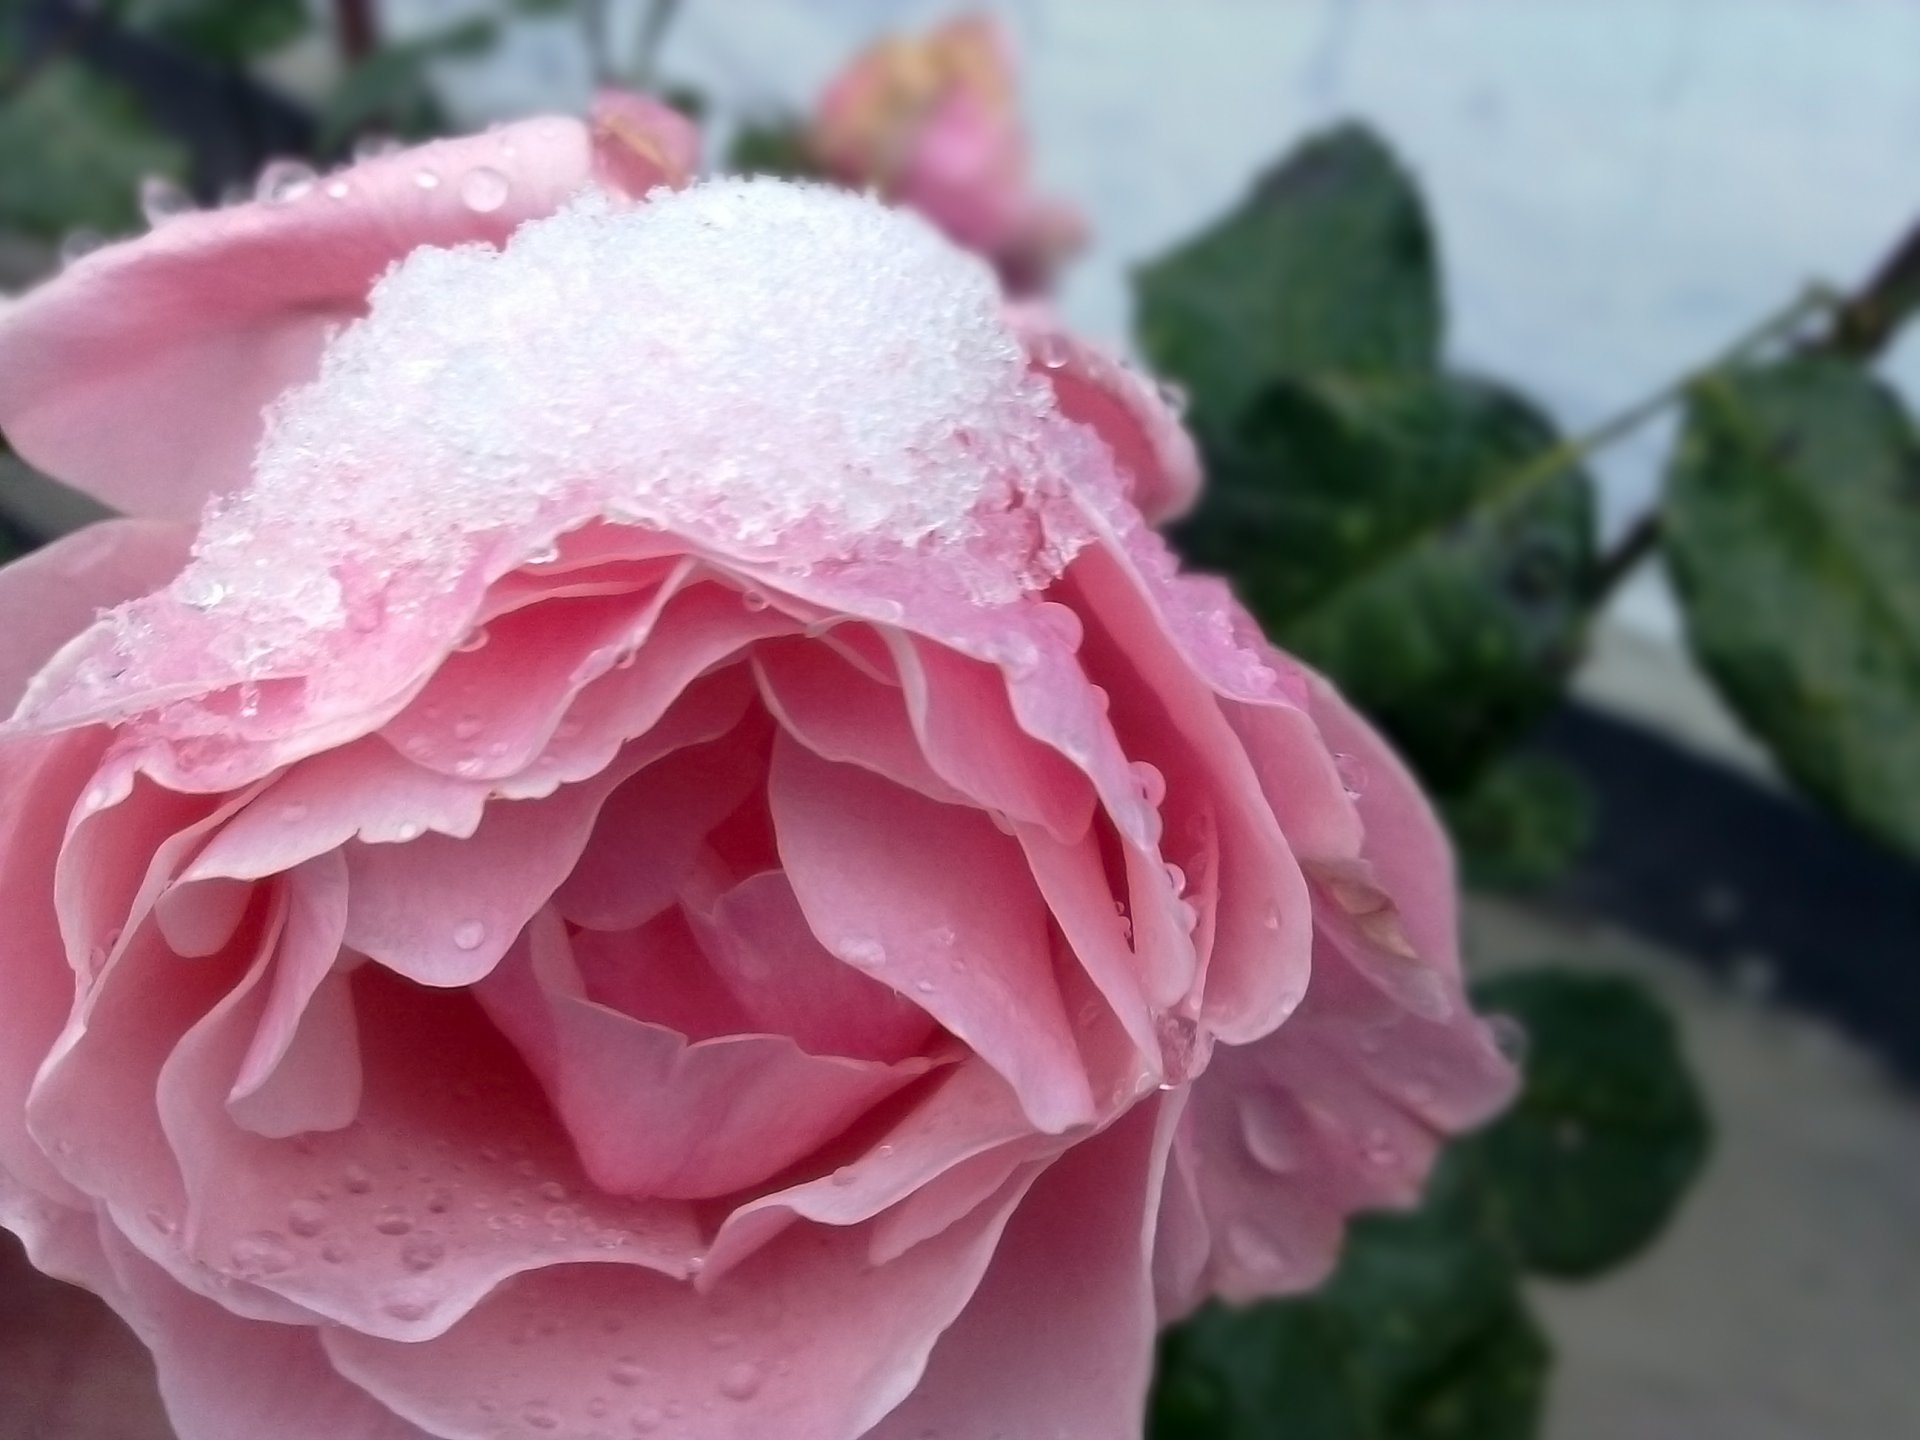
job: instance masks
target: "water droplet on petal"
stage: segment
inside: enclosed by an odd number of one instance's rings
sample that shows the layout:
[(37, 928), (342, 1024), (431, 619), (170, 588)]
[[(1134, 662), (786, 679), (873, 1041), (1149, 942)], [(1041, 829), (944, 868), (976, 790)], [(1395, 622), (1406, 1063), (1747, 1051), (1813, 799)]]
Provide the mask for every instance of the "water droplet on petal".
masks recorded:
[(290, 1208), (287, 1221), (288, 1230), (296, 1235), (309, 1238), (318, 1236), (325, 1227), (328, 1216), (327, 1208), (316, 1201), (304, 1200), (294, 1203)]
[(459, 641), (455, 648), (459, 653), (472, 653), (485, 647), (490, 637), (487, 628), (483, 625), (472, 629)]
[(504, 173), (491, 167), (479, 167), (467, 173), (462, 179), (460, 187), (461, 198), (468, 208), (480, 213), (488, 213), (498, 210), (505, 204), (510, 192), (510, 181)]
[(454, 724), (453, 731), (456, 738), (466, 740), (476, 737), (484, 727), (483, 719), (478, 714), (468, 714), (463, 716)]
[(204, 611), (213, 609), (225, 598), (227, 591), (225, 585), (196, 566), (188, 570), (175, 584), (174, 592), (182, 602), (195, 609)]
[(1064, 337), (1049, 331), (1039, 336), (1035, 343), (1035, 354), (1046, 369), (1059, 369), (1065, 366), (1070, 358), (1068, 345)]
[(431, 1308), (427, 1303), (412, 1299), (394, 1299), (384, 1303), (383, 1310), (389, 1317), (404, 1323), (412, 1323), (424, 1318)]
[(397, 153), (403, 147), (398, 139), (389, 135), (370, 133), (361, 136), (354, 141), (351, 153), (354, 163), (359, 164)]
[(1163, 774), (1155, 765), (1145, 761), (1135, 761), (1130, 764), (1137, 785), (1147, 803), (1157, 808), (1164, 801), (1166, 793), (1166, 782)]
[(844, 1188), (853, 1184), (858, 1178), (857, 1173), (852, 1167), (842, 1166), (833, 1171), (830, 1177), (830, 1184), (836, 1188)]
[(422, 190), (430, 191), (437, 188), (440, 183), (440, 177), (437, 172), (429, 168), (424, 168), (417, 172), (414, 178), (415, 185)]
[(608, 1374), (613, 1383), (625, 1387), (632, 1387), (643, 1383), (648, 1377), (648, 1371), (636, 1358), (628, 1356), (618, 1359)]
[(425, 1272), (438, 1266), (446, 1256), (446, 1246), (439, 1238), (424, 1234), (410, 1237), (402, 1247), (400, 1254), (401, 1262), (407, 1269), (417, 1272)]
[(560, 1420), (556, 1413), (544, 1403), (534, 1402), (524, 1407), (521, 1413), (524, 1421), (528, 1426), (541, 1431), (552, 1431), (558, 1429)]
[(729, 1367), (722, 1376), (719, 1385), (722, 1395), (733, 1400), (742, 1401), (752, 1398), (760, 1389), (763, 1377), (759, 1366), (753, 1362), (743, 1361)]
[(847, 963), (862, 969), (873, 969), (882, 966), (886, 960), (886, 952), (878, 940), (857, 937), (844, 940), (839, 947), (839, 956)]
[(1160, 400), (1176, 417), (1183, 416), (1188, 408), (1189, 397), (1185, 387), (1174, 381), (1163, 379), (1157, 383), (1157, 393)]
[(196, 208), (192, 196), (181, 185), (166, 176), (150, 175), (142, 179), (139, 188), (139, 205), (149, 227), (157, 227)]
[(232, 1266), (243, 1275), (268, 1275), (282, 1273), (292, 1268), (298, 1260), (295, 1252), (276, 1231), (258, 1231), (243, 1237), (233, 1244), (230, 1254)]
[(342, 201), (349, 197), (352, 188), (348, 180), (335, 178), (325, 186), (325, 193), (331, 200)]
[(1333, 760), (1346, 794), (1351, 799), (1358, 799), (1364, 791), (1367, 778), (1366, 768), (1355, 756), (1342, 752), (1335, 752)]
[(72, 265), (103, 247), (108, 242), (99, 232), (86, 228), (78, 228), (67, 232), (60, 243), (58, 251), (59, 262), (64, 267)]
[(1489, 1037), (1501, 1055), (1510, 1063), (1517, 1066), (1524, 1065), (1530, 1048), (1530, 1036), (1524, 1024), (1514, 1016), (1498, 1014), (1486, 1017), (1486, 1026)]
[(469, 920), (457, 926), (453, 934), (453, 943), (459, 950), (472, 951), (480, 947), (486, 938), (487, 930), (485, 923), (478, 920)]
[(375, 1220), (374, 1227), (379, 1233), (390, 1236), (398, 1236), (406, 1234), (413, 1229), (413, 1221), (406, 1211), (398, 1207), (388, 1207), (379, 1213)]
[(762, 612), (769, 608), (771, 601), (766, 594), (757, 590), (749, 589), (742, 592), (741, 598), (743, 607), (750, 612)]
[(299, 160), (275, 160), (268, 163), (260, 172), (255, 184), (254, 198), (257, 203), (280, 204), (298, 200), (310, 191), (318, 178), (317, 173), (311, 165)]
[(342, 1187), (348, 1192), (354, 1194), (367, 1194), (373, 1189), (373, 1181), (368, 1171), (357, 1163), (349, 1166), (342, 1173)]

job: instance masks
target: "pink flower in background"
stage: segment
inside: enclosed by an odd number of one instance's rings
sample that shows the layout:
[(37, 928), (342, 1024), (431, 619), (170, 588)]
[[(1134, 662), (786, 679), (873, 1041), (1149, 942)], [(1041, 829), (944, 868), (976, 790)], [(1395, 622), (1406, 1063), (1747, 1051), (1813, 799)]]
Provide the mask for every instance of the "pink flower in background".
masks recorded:
[(1056, 267), (1084, 244), (1084, 224), (1072, 207), (1032, 195), (1027, 141), (1021, 127), (1010, 50), (994, 20), (970, 15), (946, 23), (923, 38), (888, 37), (867, 50), (831, 83), (820, 102), (812, 129), (812, 149), (828, 172), (853, 187), (876, 187), (883, 197), (920, 210), (959, 244), (993, 260), (1013, 294), (1045, 290)]
[(913, 217), (831, 189), (732, 181), (634, 200), (680, 174), (671, 133), (604, 106), (594, 127), (546, 120), (378, 160), (285, 203), (189, 217), (77, 264), (0, 324), (0, 423), (27, 458), (127, 512), (1, 571), (0, 681), (19, 705), (0, 735), (0, 884), (11, 926), (0, 964), (0, 1214), (41, 1267), (102, 1294), (153, 1351), (171, 1418), (184, 1440), (668, 1435), (747, 1440), (1138, 1436), (1156, 1328), (1201, 1301), (1310, 1288), (1332, 1265), (1348, 1213), (1412, 1200), (1440, 1142), (1502, 1103), (1510, 1073), (1460, 993), (1450, 858), (1431, 814), (1401, 766), (1323, 681), (1267, 647), (1219, 583), (1180, 576), (1144, 519), (1182, 506), (1196, 483), (1191, 447), (1147, 383), (1031, 317), (1003, 315), (991, 276)]

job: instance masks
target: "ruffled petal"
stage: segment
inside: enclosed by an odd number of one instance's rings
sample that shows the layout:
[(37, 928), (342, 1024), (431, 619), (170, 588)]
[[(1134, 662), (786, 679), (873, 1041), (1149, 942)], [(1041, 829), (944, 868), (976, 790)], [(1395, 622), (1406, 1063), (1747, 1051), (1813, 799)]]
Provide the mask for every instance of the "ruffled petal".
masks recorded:
[(144, 237), (95, 252), (0, 316), (0, 423), (19, 452), (42, 469), (126, 513), (192, 521), (209, 496), (233, 490), (247, 479), (266, 408), (281, 392), (312, 377), (328, 333), (363, 313), (371, 284), (394, 262), (420, 245), (499, 244), (525, 219), (550, 213), (592, 177), (592, 149), (587, 128), (575, 120), (539, 119), (468, 138), (439, 141), (356, 166), (280, 203), (251, 204), (176, 217)]
[(858, 768), (827, 762), (783, 735), (776, 741), (769, 790), (783, 865), (812, 931), (831, 952), (912, 999), (1012, 1081), (1036, 1126), (1054, 1133), (1092, 1119), (1093, 1099), (1052, 974), (1045, 912), (1016, 841), (997, 832), (982, 812), (933, 802)]

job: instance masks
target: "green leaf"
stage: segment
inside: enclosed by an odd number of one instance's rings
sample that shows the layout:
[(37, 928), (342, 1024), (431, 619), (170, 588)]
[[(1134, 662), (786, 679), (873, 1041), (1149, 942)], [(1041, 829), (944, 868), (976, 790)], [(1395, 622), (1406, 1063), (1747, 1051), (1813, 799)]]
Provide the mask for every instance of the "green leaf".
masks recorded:
[(728, 174), (767, 175), (793, 179), (819, 178), (821, 173), (808, 148), (804, 128), (796, 121), (784, 118), (745, 119), (736, 130), (729, 147), (725, 169)]
[(188, 160), (180, 147), (156, 133), (131, 97), (72, 61), (54, 61), (34, 75), (0, 110), (0, 225), (52, 240), (81, 227), (109, 236), (139, 229), (142, 222), (137, 200), (139, 181), (148, 174), (184, 176)]
[(1440, 796), (1441, 808), (1461, 858), (1468, 885), (1503, 890), (1528, 890), (1552, 883), (1566, 873), (1590, 840), (1593, 826), (1593, 797), (1581, 777), (1563, 764), (1541, 755), (1524, 755), (1496, 764), (1459, 795)]
[(1844, 817), (1909, 855), (1920, 856), (1920, 445), (1913, 422), (1890, 391), (1850, 364), (1830, 359), (1800, 359), (1714, 378), (1696, 388), (1670, 477), (1665, 543), (1694, 651), (1727, 700), (1792, 778)]
[(408, 138), (424, 138), (445, 130), (445, 118), (432, 83), (431, 66), (439, 60), (483, 55), (497, 42), (500, 28), (497, 20), (484, 16), (462, 21), (417, 39), (381, 48), (350, 71), (323, 108), (317, 147), (330, 152), (356, 133), (370, 128)]
[(1348, 125), (1313, 138), (1262, 179), (1238, 210), (1137, 274), (1139, 342), (1157, 369), (1184, 382), (1191, 395), (1196, 426), (1204, 430), (1231, 424), (1242, 408), (1277, 381), (1329, 372), (1428, 371), (1438, 363), (1442, 321), (1434, 240), (1419, 194), (1390, 152), (1368, 130)]
[(1363, 1217), (1351, 1227), (1340, 1268), (1318, 1294), (1238, 1309), (1213, 1304), (1166, 1337), (1152, 1411), (1152, 1440), (1440, 1440), (1525, 1440), (1536, 1432), (1550, 1354), (1520, 1299), (1518, 1271), (1495, 1231), (1475, 1175), (1450, 1164), (1437, 1175), (1419, 1213)]
[(1476, 987), (1476, 1008), (1516, 1019), (1529, 1037), (1523, 1092), (1515, 1105), (1491, 1128), (1466, 1143), (1460, 1161), (1477, 1173), (1523, 1264), (1534, 1271), (1561, 1278), (1584, 1278), (1625, 1262), (1659, 1235), (1702, 1168), (1711, 1143), (1708, 1118), (1669, 1017), (1637, 984), (1622, 978), (1546, 970), (1497, 978)]
[(1546, 461), (1559, 437), (1525, 400), (1489, 382), (1438, 376), (1322, 377), (1272, 385), (1213, 452), (1208, 488), (1175, 539), (1191, 563), (1226, 574), (1274, 640), (1332, 675), (1358, 706), (1386, 727), (1431, 784), (1460, 788), (1552, 705), (1583, 638), (1594, 555), (1591, 482), (1582, 469)]
[(234, 64), (281, 49), (300, 36), (311, 22), (305, 0), (158, 0), (126, 0), (120, 8), (124, 24), (220, 62)]

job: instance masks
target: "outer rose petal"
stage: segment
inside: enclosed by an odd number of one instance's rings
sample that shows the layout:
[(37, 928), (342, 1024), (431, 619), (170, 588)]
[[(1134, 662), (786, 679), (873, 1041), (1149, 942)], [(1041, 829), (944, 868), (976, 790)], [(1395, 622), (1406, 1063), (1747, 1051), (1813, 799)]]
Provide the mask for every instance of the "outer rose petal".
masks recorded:
[(573, 1436), (648, 1434), (672, 1417), (688, 1440), (855, 1440), (908, 1395), (936, 1342), (967, 1304), (1030, 1177), (1017, 1177), (968, 1219), (888, 1265), (872, 1266), (861, 1231), (795, 1226), (707, 1293), (651, 1275), (605, 1267), (549, 1268), (498, 1292), (445, 1335), (417, 1344), (396, 1344), (337, 1329), (327, 1333), (327, 1346), (340, 1370), (407, 1417), (457, 1440), (491, 1440), (545, 1433)]
[(1063, 414), (1092, 427), (1108, 445), (1125, 477), (1129, 497), (1150, 523), (1164, 523), (1185, 514), (1197, 497), (1203, 479), (1196, 445), (1159, 387), (1150, 377), (1060, 327), (1050, 308), (1039, 303), (1010, 307), (1009, 316), (1038, 373), (1050, 381)]
[[(328, 332), (363, 313), (368, 289), (388, 266), (418, 246), (502, 242), (522, 220), (550, 213), (595, 177), (637, 196), (658, 182), (685, 179), (664, 162), (650, 175), (635, 141), (648, 138), (641, 116), (623, 107), (618, 139), (569, 119), (538, 119), (472, 137), (437, 142), (364, 163), (316, 184), (297, 198), (179, 216), (140, 238), (89, 256), (0, 315), (0, 425), (22, 455), (57, 477), (128, 513), (192, 520), (207, 498), (242, 484), (263, 429), (262, 410), (285, 389), (312, 376)], [(668, 161), (682, 152), (683, 141), (670, 137), (661, 153)]]
[(193, 533), (187, 527), (152, 521), (106, 520), (67, 535), (0, 569), (0, 611), (7, 619), (0, 631), (0, 715), (13, 710), (32, 675), (61, 647), (93, 623), (97, 611), (163, 587), (186, 561)]
[(179, 1286), (106, 1225), (101, 1238), (114, 1284), (97, 1287), (152, 1351), (166, 1407), (180, 1436), (196, 1440), (434, 1440), (340, 1376), (325, 1357), (318, 1332), (307, 1327), (247, 1321)]
[(1073, 1148), (1046, 1171), (1016, 1214), (974, 1299), (937, 1345), (925, 1376), (912, 1395), (866, 1440), (990, 1440), (1010, 1436), (1071, 1436), (1078, 1440), (1115, 1440), (1138, 1435), (1151, 1371), (1156, 1318), (1150, 1263), (1160, 1193), (1180, 1102), (1172, 1098), (1140, 1103), (1109, 1130)]

